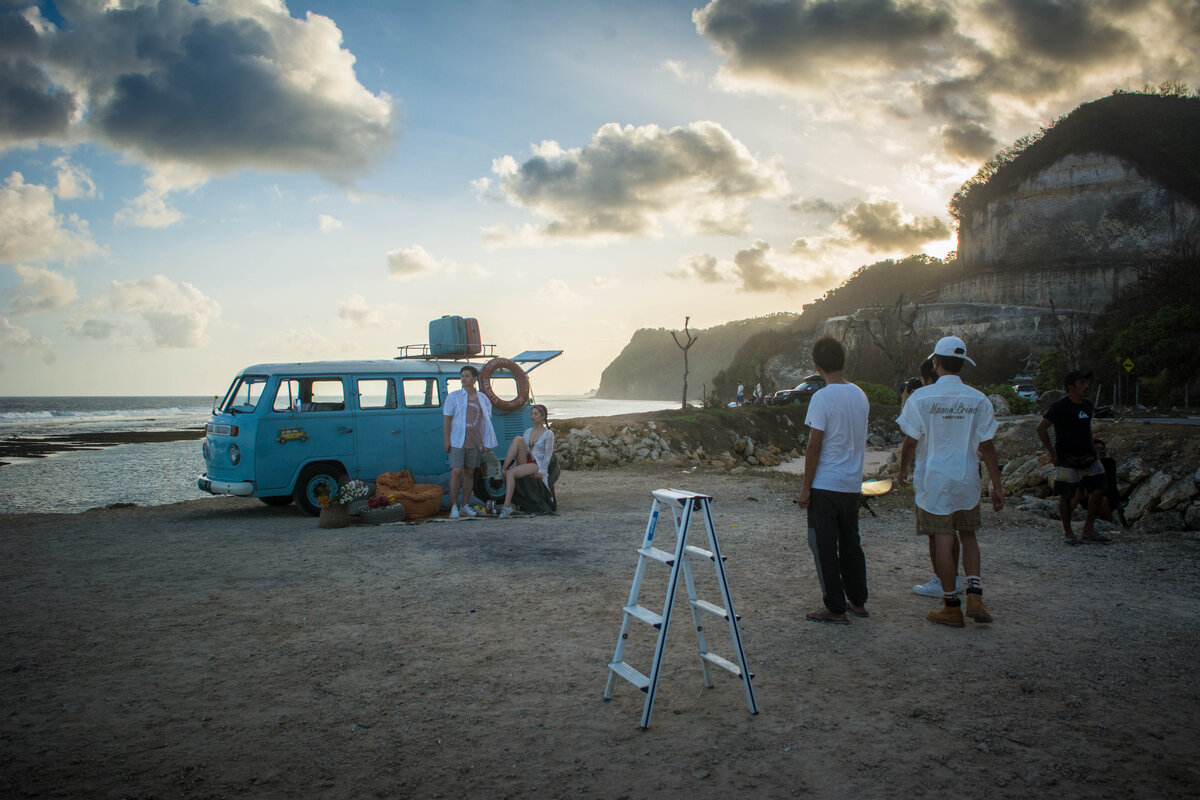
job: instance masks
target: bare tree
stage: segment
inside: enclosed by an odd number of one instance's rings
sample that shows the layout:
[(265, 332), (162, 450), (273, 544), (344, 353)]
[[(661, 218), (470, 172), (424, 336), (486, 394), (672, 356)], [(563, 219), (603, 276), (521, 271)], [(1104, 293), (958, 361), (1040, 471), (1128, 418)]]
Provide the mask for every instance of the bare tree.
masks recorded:
[(1080, 311), (1058, 311), (1052, 297), (1049, 302), (1052, 315), (1052, 320), (1059, 345), (1059, 349), (1068, 370), (1077, 370), (1081, 368), (1085, 343), (1091, 332), (1094, 316), (1090, 308)]
[(683, 391), (681, 408), (685, 410), (688, 406), (687, 397), (687, 379), (689, 371), (688, 364), (688, 351), (698, 338), (698, 334), (693, 334), (689, 331), (688, 326), (691, 316), (685, 317), (684, 336), (684, 340), (686, 344), (681, 342), (675, 331), (671, 331), (672, 337), (676, 344), (683, 352), (684, 365), (683, 378)]
[(851, 319), (851, 327), (864, 332), (873, 345), (881, 351), (893, 375), (892, 386), (899, 386), (915, 365), (920, 339), (914, 327), (920, 304), (915, 302), (906, 304), (904, 296), (900, 295), (893, 305), (859, 309)]

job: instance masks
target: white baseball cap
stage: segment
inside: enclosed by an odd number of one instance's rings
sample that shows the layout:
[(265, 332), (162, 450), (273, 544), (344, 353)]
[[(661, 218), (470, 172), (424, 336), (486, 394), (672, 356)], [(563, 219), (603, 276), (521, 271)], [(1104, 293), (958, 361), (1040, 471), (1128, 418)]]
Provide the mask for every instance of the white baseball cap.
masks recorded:
[(966, 346), (964, 342), (961, 338), (954, 336), (945, 336), (938, 340), (933, 351), (927, 358), (931, 358), (935, 355), (941, 356), (962, 358), (973, 366), (977, 364), (966, 355)]

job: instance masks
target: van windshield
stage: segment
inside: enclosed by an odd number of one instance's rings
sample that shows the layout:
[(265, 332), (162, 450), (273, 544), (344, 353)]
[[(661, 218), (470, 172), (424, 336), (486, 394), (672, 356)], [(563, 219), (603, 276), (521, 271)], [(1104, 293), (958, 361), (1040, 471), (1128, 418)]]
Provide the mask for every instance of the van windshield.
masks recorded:
[(253, 413), (261, 398), (268, 379), (267, 376), (243, 375), (235, 383), (223, 402), (220, 410), (229, 413)]

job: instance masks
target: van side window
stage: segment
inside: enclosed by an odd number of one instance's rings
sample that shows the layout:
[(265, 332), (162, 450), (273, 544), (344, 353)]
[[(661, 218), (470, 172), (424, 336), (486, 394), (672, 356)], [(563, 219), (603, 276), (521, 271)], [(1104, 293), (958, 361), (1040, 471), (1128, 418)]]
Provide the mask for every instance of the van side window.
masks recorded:
[(280, 382), (272, 407), (275, 412), (314, 412), (345, 411), (345, 398), (342, 380), (335, 378), (297, 378)]
[(439, 384), (436, 378), (407, 378), (402, 380), (404, 403), (407, 408), (433, 408), (440, 407), (442, 402)]
[(357, 379), (357, 388), (360, 410), (396, 409), (398, 405), (394, 380), (389, 378), (381, 379)]

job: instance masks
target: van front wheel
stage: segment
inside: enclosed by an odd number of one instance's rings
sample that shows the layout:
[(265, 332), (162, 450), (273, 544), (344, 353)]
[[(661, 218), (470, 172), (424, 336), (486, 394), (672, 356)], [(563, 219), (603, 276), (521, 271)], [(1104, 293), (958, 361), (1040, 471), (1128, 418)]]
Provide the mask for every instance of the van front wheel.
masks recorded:
[(318, 516), (320, 512), (318, 498), (319, 494), (331, 493), (337, 490), (338, 480), (337, 476), (345, 471), (338, 464), (319, 463), (307, 466), (301, 473), (293, 494), (293, 498), (298, 506), (311, 516)]

